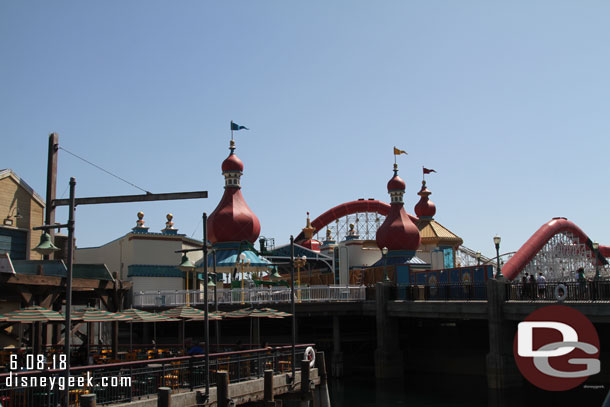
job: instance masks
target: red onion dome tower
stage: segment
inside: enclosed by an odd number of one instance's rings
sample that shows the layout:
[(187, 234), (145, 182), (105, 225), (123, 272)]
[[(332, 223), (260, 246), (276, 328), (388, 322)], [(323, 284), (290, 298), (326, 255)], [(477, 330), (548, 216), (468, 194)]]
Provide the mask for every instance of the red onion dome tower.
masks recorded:
[(421, 197), (414, 209), (416, 214), (421, 220), (428, 219), (432, 219), (436, 212), (436, 207), (434, 203), (428, 199), (430, 194), (431, 196), (431, 192), (427, 189), (425, 180), (423, 180), (421, 189), (417, 194)]
[(241, 192), (240, 179), (243, 173), (244, 166), (242, 162), (235, 153), (235, 142), (231, 139), (230, 146), (230, 154), (222, 163), (222, 173), (225, 178), (225, 190), (221, 200), (216, 208), (208, 218), (207, 225), (208, 240), (213, 243), (249, 241), (254, 244), (260, 233), (260, 223), (257, 217), (248, 206)]
[(411, 221), (404, 208), (403, 196), (404, 196), (406, 184), (398, 175), (398, 166), (394, 163), (394, 175), (387, 184), (388, 192), (391, 197), (391, 205), (390, 210), (383, 223), (377, 231), (376, 238), (377, 246), (381, 249), (386, 247), (391, 251), (409, 252), (409, 255), (414, 256), (416, 251), (420, 244), (420, 235), (417, 226)]

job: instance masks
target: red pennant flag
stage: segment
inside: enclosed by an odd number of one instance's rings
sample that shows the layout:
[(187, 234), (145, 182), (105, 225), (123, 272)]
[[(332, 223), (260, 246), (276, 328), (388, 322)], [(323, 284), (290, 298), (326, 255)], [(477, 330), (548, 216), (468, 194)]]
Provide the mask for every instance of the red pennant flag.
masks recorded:
[(423, 167), (423, 174), (429, 174), (433, 172), (435, 173), (437, 172), (433, 169), (430, 169)]

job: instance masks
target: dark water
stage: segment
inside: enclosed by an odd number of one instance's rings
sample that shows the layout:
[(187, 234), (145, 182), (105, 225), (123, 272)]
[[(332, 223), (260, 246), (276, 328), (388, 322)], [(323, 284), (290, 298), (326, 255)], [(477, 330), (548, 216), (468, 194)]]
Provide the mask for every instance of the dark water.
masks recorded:
[(473, 378), (466, 376), (431, 376), (422, 375), (399, 380), (377, 380), (373, 377), (360, 376), (329, 380), (329, 391), (332, 407), (365, 407), (374, 406), (383, 407), (398, 406), (435, 407), (488, 406), (495, 407), (522, 406), (531, 407), (551, 406), (555, 407), (566, 406), (601, 406), (610, 387), (594, 388), (585, 386), (566, 392), (547, 392), (526, 384), (521, 388), (503, 392), (489, 391), (484, 378)]
[(461, 406), (487, 406), (487, 394), (482, 395), (475, 392), (469, 391), (467, 387), (456, 387), (454, 383), (446, 383), (440, 382), (435, 378), (430, 378), (430, 382), (423, 382), (419, 380), (408, 380), (403, 381), (391, 380), (378, 380), (374, 378), (358, 377), (351, 377), (342, 379), (332, 379), (329, 383), (329, 391), (332, 407), (375, 406), (385, 407), (394, 406), (418, 406), (433, 407), (450, 406), (454, 407)]

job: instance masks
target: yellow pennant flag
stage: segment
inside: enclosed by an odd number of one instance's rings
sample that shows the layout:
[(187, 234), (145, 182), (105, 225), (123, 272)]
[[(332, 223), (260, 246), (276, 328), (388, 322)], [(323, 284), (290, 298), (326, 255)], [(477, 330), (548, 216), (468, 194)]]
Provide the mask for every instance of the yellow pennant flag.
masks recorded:
[(403, 154), (407, 155), (407, 152), (399, 149), (394, 146), (394, 155), (398, 155)]

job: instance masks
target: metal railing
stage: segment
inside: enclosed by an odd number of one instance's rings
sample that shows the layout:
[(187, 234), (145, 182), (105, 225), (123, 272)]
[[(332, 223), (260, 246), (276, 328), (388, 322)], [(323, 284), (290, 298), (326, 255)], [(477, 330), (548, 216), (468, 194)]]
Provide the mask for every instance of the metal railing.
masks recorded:
[(507, 300), (512, 301), (556, 301), (560, 298), (564, 301), (578, 301), (582, 302), (601, 301), (610, 301), (610, 281), (603, 281), (598, 281), (564, 282), (547, 282), (543, 284), (531, 283), (513, 283), (508, 286)]
[[(289, 287), (257, 287), (245, 289), (225, 289), (217, 290), (218, 304), (258, 304), (289, 303), (291, 292)], [(295, 287), (295, 302), (329, 302), (366, 301), (366, 290), (364, 286), (345, 286), (331, 285), (329, 286), (309, 286)], [(142, 291), (133, 293), (133, 307), (142, 308), (179, 306), (187, 304), (187, 296), (191, 305), (204, 304), (204, 293), (200, 290), (182, 290), (168, 291), (161, 290), (157, 291)], [(208, 290), (209, 304), (214, 304), (213, 290)]]
[[(102, 405), (133, 401), (157, 394), (158, 388), (166, 386), (176, 390), (180, 389), (191, 390), (205, 386), (206, 368), (204, 355), (180, 357), (70, 368), (71, 377), (76, 381), (70, 388), (70, 406), (78, 406), (78, 399), (81, 394), (96, 393), (97, 404)], [(63, 371), (58, 369), (31, 371), (16, 371), (6, 374), (0, 374), (0, 405), (15, 407), (54, 407), (61, 403), (62, 393), (59, 380), (64, 380)], [(290, 346), (221, 353), (210, 354), (210, 385), (215, 386), (216, 371), (227, 371), (231, 383), (262, 377), (265, 369), (272, 369), (275, 373), (290, 372), (291, 368), (292, 351)], [(311, 344), (301, 344), (296, 346), (297, 355), (301, 354), (307, 346), (315, 346)]]
[(454, 300), (458, 301), (487, 300), (487, 287), (485, 282), (476, 282), (467, 284), (461, 283), (441, 283), (433, 285), (400, 285), (396, 287), (396, 299), (400, 300), (415, 301), (419, 300), (446, 301)]

